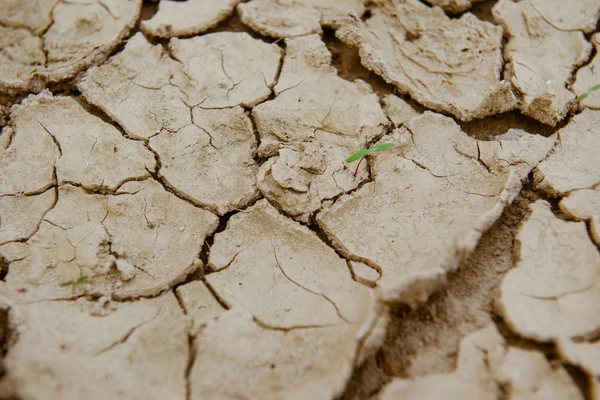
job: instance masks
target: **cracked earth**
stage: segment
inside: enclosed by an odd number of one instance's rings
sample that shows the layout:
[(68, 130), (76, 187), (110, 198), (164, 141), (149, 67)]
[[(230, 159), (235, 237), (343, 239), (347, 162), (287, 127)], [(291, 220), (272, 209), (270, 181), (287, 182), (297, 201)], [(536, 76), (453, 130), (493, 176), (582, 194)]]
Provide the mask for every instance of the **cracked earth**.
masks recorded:
[[(600, 135), (600, 94), (594, 93), (579, 103), (574, 100), (600, 81), (600, 0), (557, 1), (553, 0), (185, 0), (0, 0), (0, 399), (320, 399), (324, 400), (411, 399), (600, 399)], [(357, 170), (345, 161), (354, 151), (378, 143), (393, 143), (393, 148), (367, 157)]]

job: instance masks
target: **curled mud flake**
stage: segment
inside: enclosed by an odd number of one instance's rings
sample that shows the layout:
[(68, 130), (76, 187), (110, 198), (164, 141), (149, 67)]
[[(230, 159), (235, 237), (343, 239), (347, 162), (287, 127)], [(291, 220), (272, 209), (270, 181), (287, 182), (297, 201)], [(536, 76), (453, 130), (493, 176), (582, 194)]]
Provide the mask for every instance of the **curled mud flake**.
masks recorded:
[(75, 302), (41, 302), (19, 306), (10, 310), (9, 317), (19, 333), (18, 341), (9, 351), (4, 361), (7, 373), (5, 378), (18, 397), (74, 399), (85, 397), (91, 399), (122, 398), (173, 399), (182, 400), (186, 399), (185, 386), (185, 372), (188, 356), (187, 322), (173, 294), (169, 293), (157, 298), (124, 303), (113, 303), (114, 310), (104, 316), (93, 315), (94, 302), (79, 300)]
[(0, 23), (6, 27), (19, 28), (24, 28), (35, 33), (43, 33), (51, 25), (52, 21), (51, 13), (56, 4), (60, 0), (3, 0), (2, 7), (2, 13), (0, 16)]
[[(590, 39), (596, 50), (596, 54), (590, 63), (579, 69), (576, 75), (576, 79), (571, 88), (578, 97), (583, 95), (585, 93), (593, 86), (600, 82), (600, 56), (598, 53), (598, 49), (600, 45), (600, 34), (597, 33)], [(579, 102), (583, 107), (595, 109), (600, 109), (600, 93), (592, 93)]]
[(251, 28), (264, 35), (280, 38), (300, 36), (317, 33), (322, 33), (321, 25), (330, 28), (337, 28), (339, 20), (351, 13), (362, 15), (365, 10), (364, 2), (360, 0), (314, 0), (302, 1), (254, 0), (237, 5), (242, 22)]
[[(65, 298), (83, 294), (98, 295), (110, 295), (119, 299), (154, 295), (181, 281), (197, 268), (196, 258), (206, 237), (215, 230), (218, 222), (217, 218), (208, 212), (195, 207), (167, 192), (158, 184), (150, 180), (140, 182), (129, 182), (123, 185), (117, 195), (106, 196), (87, 194), (80, 188), (69, 186), (60, 187), (58, 203), (44, 218), (37, 233), (25, 243), (1, 246), (0, 252), (8, 255), (11, 266), (6, 278), (7, 285), (14, 290), (25, 288), (24, 292), (18, 294), (26, 301), (47, 300)], [(89, 277), (84, 283), (70, 287), (61, 287), (60, 283), (77, 279), (82, 276)]]
[(350, 155), (384, 132), (388, 124), (376, 94), (362, 81), (349, 82), (339, 77), (331, 65), (331, 54), (317, 35), (286, 40), (286, 54), (280, 78), (274, 89), (277, 97), (254, 108), (252, 113), (261, 141), (258, 152), (261, 157), (271, 157), (259, 170), (258, 185), (263, 195), (280, 206), (285, 212), (300, 219), (309, 219), (309, 215), (319, 209), (324, 200), (333, 198), (356, 187), (367, 178), (367, 170), (364, 166), (359, 172), (359, 178), (354, 178), (345, 160)]
[(0, 196), (0, 244), (27, 238), (33, 235), (43, 217), (53, 206), (56, 200), (56, 193), (52, 188), (38, 195), (24, 196), (17, 195), (13, 196)]
[[(381, 400), (401, 399), (434, 399), (443, 398), (460, 400), (465, 399), (478, 399), (493, 400), (505, 395), (510, 398), (527, 399), (558, 398), (563, 399), (584, 400), (578, 387), (564, 368), (551, 365), (542, 353), (508, 346), (493, 324), (489, 324), (484, 328), (465, 337), (460, 345), (457, 369), (450, 374), (436, 374), (411, 380), (405, 379), (395, 379), (382, 390)], [(507, 392), (502, 394), (501, 387)]]
[(600, 111), (585, 110), (580, 114), (576, 115), (567, 126), (561, 129), (559, 133), (560, 141), (550, 156), (539, 164), (534, 174), (534, 182), (535, 186), (553, 196), (562, 196), (576, 189), (592, 188), (600, 182), (600, 143), (598, 139), (600, 135)]
[(150, 172), (156, 168), (156, 162), (153, 154), (140, 143), (125, 139), (115, 127), (88, 113), (71, 97), (54, 97), (45, 92), (38, 96), (30, 97), (25, 104), (17, 107), (13, 113), (15, 131), (18, 136), (23, 131), (35, 129), (45, 131), (46, 135), (52, 138), (60, 153), (55, 163), (58, 184), (73, 183), (92, 190), (100, 189), (114, 191), (126, 180), (140, 180), (150, 176)]
[(159, 2), (157, 13), (149, 20), (142, 21), (141, 26), (142, 31), (146, 34), (163, 38), (169, 38), (177, 36), (193, 36), (212, 28), (232, 14), (236, 6), (241, 0), (223, 0), (219, 1), (207, 0), (189, 0), (184, 2), (166, 1)]
[(196, 358), (189, 375), (191, 400), (207, 399), (214, 400), (226, 398), (273, 399), (296, 398), (322, 400), (336, 398), (342, 393), (351, 374), (358, 345), (365, 338), (366, 332), (353, 325), (298, 329), (287, 331), (268, 329), (256, 323), (246, 311), (235, 307), (225, 313), (217, 320), (208, 323), (206, 328), (197, 335), (195, 341)]
[(173, 189), (187, 198), (220, 214), (244, 207), (258, 198), (259, 194), (256, 184), (256, 176), (259, 168), (254, 159), (257, 146), (251, 121), (239, 106), (231, 109), (209, 110), (194, 108), (192, 112), (194, 124), (189, 125), (176, 132), (164, 132), (150, 139), (150, 146), (159, 156), (162, 164), (159, 173)]
[(559, 206), (562, 211), (573, 219), (589, 221), (589, 233), (596, 244), (600, 247), (600, 188), (596, 188), (595, 190), (586, 189), (574, 191), (560, 201)]
[(217, 234), (209, 256), (209, 266), (218, 272), (206, 276), (206, 280), (227, 305), (243, 307), (268, 326), (286, 329), (299, 326), (329, 326), (347, 324), (362, 326), (374, 307), (373, 291), (353, 281), (345, 261), (308, 229), (278, 213), (266, 200), (261, 200), (247, 212), (237, 214), (230, 219), (227, 229), (223, 233)]
[(211, 34), (189, 39), (171, 39), (170, 52), (176, 59), (171, 58), (161, 45), (151, 45), (140, 32), (129, 40), (124, 50), (101, 67), (91, 69), (78, 86), (87, 100), (98, 106), (118, 122), (131, 137), (147, 139), (163, 131), (174, 133), (193, 123), (191, 109), (196, 106), (203, 108), (222, 108), (256, 104), (269, 96), (277, 71), (282, 51), (275, 45), (270, 45), (252, 38), (246, 33), (228, 33)]
[(374, 182), (368, 183), (352, 194), (341, 197), (334, 205), (318, 214), (317, 221), (341, 252), (351, 260), (360, 261), (381, 270), (382, 277), (378, 282), (385, 300), (393, 302), (415, 303), (424, 301), (445, 279), (447, 273), (457, 267), (475, 247), (482, 234), (488, 230), (520, 191), (522, 181), (531, 170), (551, 149), (554, 139), (531, 135), (524, 136), (517, 141), (479, 142), (467, 136), (452, 119), (426, 111), (422, 116), (413, 119), (403, 128), (395, 130), (391, 137), (384, 137), (381, 141), (397, 143), (396, 147), (378, 154), (373, 161)]
[(450, 14), (456, 14), (461, 13), (469, 9), (474, 3), (479, 2), (484, 0), (426, 0), (426, 2), (433, 6), (437, 6), (441, 7), (445, 11)]
[(195, 335), (207, 326), (209, 322), (214, 320), (221, 316), (226, 310), (222, 307), (204, 283), (200, 281), (194, 281), (187, 284), (180, 286), (176, 289), (177, 295), (183, 306), (187, 315), (191, 317), (192, 323), (191, 334)]
[[(12, 91), (39, 91), (45, 83), (63, 81), (74, 76), (91, 65), (102, 62), (130, 31), (133, 27), (141, 9), (142, 0), (95, 0), (83, 2), (73, 2), (39, 1), (31, 0), (18, 2), (10, 1), (8, 19), (9, 32), (4, 28), (3, 40), (9, 40), (8, 47), (0, 49), (0, 59), (7, 58), (7, 63), (1, 62), (4, 68), (0, 69), (0, 88)], [(22, 27), (30, 29), (29, 37), (25, 39)], [(19, 56), (14, 58), (9, 57), (17, 49)]]
[(523, 113), (543, 123), (554, 126), (564, 118), (576, 95), (566, 89), (564, 83), (568, 81), (574, 69), (587, 59), (591, 50), (591, 46), (581, 31), (567, 31), (558, 29), (544, 17), (543, 12), (560, 13), (564, 21), (571, 20), (571, 13), (579, 13), (579, 7), (561, 7), (556, 5), (556, 1), (540, 1), (528, 0), (522, 1), (500, 0), (493, 9), (495, 19), (504, 27), (508, 42), (505, 48), (505, 58), (508, 62), (505, 76), (514, 86), (518, 95), (519, 107)]
[(450, 19), (438, 8), (431, 8), (415, 0), (378, 0), (372, 11), (372, 17), (365, 22), (355, 17), (346, 18), (335, 35), (346, 43), (359, 49), (362, 63), (368, 68), (424, 106), (434, 110), (451, 114), (460, 120), (467, 121), (511, 110), (516, 106), (516, 100), (508, 82), (499, 80), (503, 64), (501, 50), (502, 32), (501, 28), (479, 20), (469, 12), (458, 19)]
[(559, 219), (552, 212), (548, 203), (540, 200), (531, 205), (532, 213), (516, 238), (520, 244), (517, 267), (509, 272), (503, 280), (498, 305), (507, 322), (516, 333), (530, 339), (549, 342), (560, 340), (579, 341), (597, 330), (600, 325), (600, 312), (596, 306), (600, 300), (600, 256), (597, 247), (591, 242), (584, 222), (570, 222)]

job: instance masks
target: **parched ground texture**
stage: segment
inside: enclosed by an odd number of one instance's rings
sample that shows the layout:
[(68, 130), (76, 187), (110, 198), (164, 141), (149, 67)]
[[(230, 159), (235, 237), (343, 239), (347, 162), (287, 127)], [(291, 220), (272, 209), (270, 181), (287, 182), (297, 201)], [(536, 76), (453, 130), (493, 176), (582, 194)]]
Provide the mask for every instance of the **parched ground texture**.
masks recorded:
[[(579, 103), (575, 99), (600, 81), (600, 0), (464, 0), (0, 0), (0, 400), (74, 399), (320, 399), (324, 400), (409, 399), (600, 399), (600, 94), (594, 93)], [(394, 147), (352, 164), (345, 160), (357, 150), (386, 142)]]

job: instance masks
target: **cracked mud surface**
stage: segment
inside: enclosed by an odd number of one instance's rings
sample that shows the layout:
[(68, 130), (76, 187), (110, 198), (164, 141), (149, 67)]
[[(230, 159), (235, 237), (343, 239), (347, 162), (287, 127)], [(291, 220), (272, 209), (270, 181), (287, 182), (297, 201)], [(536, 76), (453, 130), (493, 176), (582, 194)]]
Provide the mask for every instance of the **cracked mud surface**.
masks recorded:
[[(351, 195), (342, 197), (329, 208), (325, 208), (317, 217), (319, 224), (332, 240), (335, 247), (348, 258), (363, 262), (381, 273), (382, 277), (378, 282), (384, 300), (390, 302), (416, 303), (425, 301), (430, 294), (439, 288), (448, 272), (456, 268), (461, 261), (471, 253), (483, 233), (489, 229), (501, 214), (506, 205), (512, 202), (521, 189), (521, 182), (531, 170), (531, 166), (543, 159), (552, 147), (553, 139), (526, 135), (515, 141), (499, 141), (479, 142), (465, 135), (452, 119), (427, 112), (393, 132), (388, 140), (398, 144), (395, 148), (377, 157), (371, 167), (373, 179)], [(361, 236), (355, 235), (351, 227), (357, 225), (366, 229)]]
[(64, 81), (83, 71), (91, 65), (102, 62), (131, 30), (139, 16), (142, 0), (100, 0), (78, 1), (56, 0), (29, 0), (25, 1), (5, 0), (2, 5), (3, 15), (0, 19), (1, 44), (0, 49), (0, 58), (2, 65), (0, 76), (0, 90), (28, 92), (40, 90), (45, 83)]
[(375, 3), (380, 6), (372, 10), (373, 16), (364, 23), (356, 17), (346, 19), (336, 34), (344, 42), (359, 49), (362, 62), (366, 67), (378, 74), (404, 94), (408, 94), (415, 100), (433, 110), (450, 114), (463, 121), (467, 121), (510, 110), (515, 107), (515, 98), (508, 83), (499, 79), (502, 66), (501, 44), (502, 28), (480, 20), (470, 13), (465, 14), (459, 19), (451, 19), (438, 8), (430, 8), (416, 0), (398, 1), (382, 0)]
[[(575, 98), (574, 93), (566, 89), (564, 83), (570, 79), (575, 68), (586, 61), (591, 51), (591, 46), (584, 36), (584, 32), (594, 29), (598, 11), (598, 6), (594, 1), (587, 5), (585, 1), (576, 2), (576, 6), (557, 14), (557, 2), (528, 0), (517, 2), (510, 0), (500, 0), (493, 9), (494, 18), (505, 28), (504, 35), (508, 38), (508, 43), (504, 50), (506, 62), (505, 78), (512, 83), (519, 99), (519, 107), (523, 113), (549, 125), (555, 125), (565, 118), (569, 107)], [(569, 21), (562, 26), (562, 21)]]
[(216, 2), (208, 0), (192, 0), (184, 2), (159, 2), (157, 13), (150, 19), (142, 22), (141, 27), (142, 31), (149, 35), (164, 38), (169, 38), (177, 36), (190, 36), (198, 34), (212, 28), (232, 14), (235, 7), (241, 0), (228, 0)]
[(319, 210), (322, 202), (354, 189), (369, 177), (365, 166), (358, 177), (353, 177), (345, 160), (347, 156), (383, 134), (389, 124), (375, 94), (367, 84), (361, 81), (349, 82), (339, 77), (331, 64), (331, 56), (325, 44), (315, 35), (286, 40), (286, 53), (277, 85), (273, 88), (276, 98), (256, 106), (252, 113), (260, 139), (258, 156), (270, 158), (259, 169), (258, 186), (265, 197), (276, 204), (286, 213), (302, 220), (308, 220), (311, 214)]
[[(349, 399), (600, 399), (600, 94), (594, 93), (578, 104), (575, 99), (597, 82), (600, 1), (578, 0), (567, 6), (555, 0), (345, 0), (151, 1), (131, 0), (0, 0), (0, 359), (0, 399)], [(387, 142), (394, 147), (350, 164), (345, 159), (360, 149)]]

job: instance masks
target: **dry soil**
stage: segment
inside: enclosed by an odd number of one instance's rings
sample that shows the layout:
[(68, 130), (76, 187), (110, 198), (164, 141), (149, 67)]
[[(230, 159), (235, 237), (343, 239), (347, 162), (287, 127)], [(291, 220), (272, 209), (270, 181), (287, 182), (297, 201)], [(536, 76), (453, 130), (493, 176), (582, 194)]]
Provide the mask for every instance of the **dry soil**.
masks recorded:
[[(465, 399), (600, 400), (600, 94), (593, 93), (580, 103), (575, 99), (600, 81), (600, 0), (469, 0), (153, 0), (0, 0), (0, 399), (27, 400), (58, 399), (314, 399), (318, 400)], [(358, 167), (345, 159), (360, 148), (391, 142), (392, 148), (367, 157)]]

